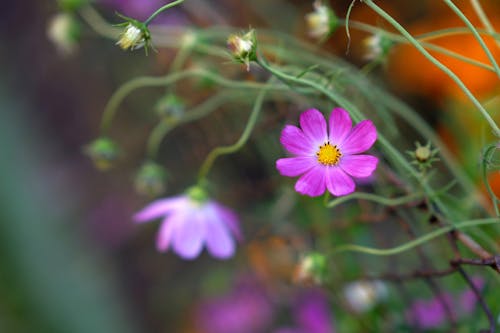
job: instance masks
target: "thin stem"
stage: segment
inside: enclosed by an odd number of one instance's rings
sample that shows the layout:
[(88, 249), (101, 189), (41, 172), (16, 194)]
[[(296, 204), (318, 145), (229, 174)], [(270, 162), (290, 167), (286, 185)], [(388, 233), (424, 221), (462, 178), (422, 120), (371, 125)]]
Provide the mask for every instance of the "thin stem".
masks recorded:
[[(133, 79), (121, 86), (113, 95), (108, 102), (103, 113), (100, 129), (103, 134), (108, 130), (116, 112), (118, 107), (126, 96), (127, 96), (133, 91), (137, 89), (146, 87), (165, 86), (189, 77), (202, 77), (210, 80), (226, 88), (243, 89), (262, 89), (265, 85), (260, 83), (235, 81), (227, 79), (213, 72), (200, 69), (192, 69), (161, 77), (141, 77)], [(288, 90), (285, 86), (276, 85), (265, 88), (269, 90)]]
[(116, 28), (111, 25), (91, 6), (85, 6), (79, 10), (79, 14), (96, 33), (104, 37), (112, 39), (117, 39), (120, 33), (121, 29)]
[(500, 201), (495, 193), (491, 187), (488, 178), (488, 165), (490, 162), (493, 155), (497, 148), (496, 144), (490, 144), (485, 150), (483, 156), (481, 168), (482, 168), (482, 175), (484, 184), (491, 199), (496, 215), (500, 217), (500, 210), (498, 206)]
[[(473, 8), (478, 16), (480, 20), (488, 32), (489, 33), (493, 35), (497, 33), (496, 32), (484, 11), (479, 1), (477, 0), (471, 0), (471, 4)], [(496, 44), (500, 47), (500, 41), (496, 40)]]
[(217, 157), (224, 155), (233, 153), (237, 151), (246, 143), (250, 136), (257, 121), (259, 115), (262, 109), (262, 106), (267, 89), (264, 88), (259, 94), (256, 99), (251, 113), (245, 128), (242, 134), (236, 143), (232, 145), (218, 147), (214, 149), (210, 152), (201, 166), (198, 177), (198, 181), (203, 181), (206, 177)]
[(388, 198), (371, 193), (357, 192), (354, 193), (346, 196), (344, 196), (334, 199), (327, 203), (326, 207), (331, 208), (335, 207), (345, 202), (350, 200), (357, 199), (363, 200), (372, 201), (385, 206), (397, 206), (407, 204), (419, 199), (423, 197), (423, 193), (415, 193), (408, 195), (395, 198)]
[(500, 129), (495, 122), (481, 104), (455, 73), (454, 73), (434, 57), (426, 50), (422, 46), (417, 40), (413, 37), (394, 19), (371, 0), (363, 0), (367, 5), (392, 25), (405, 37), (430, 61), (456, 82), (456, 83), (472, 102), (480, 112), (485, 120), (486, 120), (497, 137), (500, 137)]
[(173, 2), (172, 2), (161, 7), (152, 14), (144, 23), (146, 26), (158, 15), (165, 10), (180, 4), (186, 0), (177, 0)]
[(477, 30), (467, 17), (463, 14), (457, 6), (450, 0), (443, 0), (461, 20), (465, 23), (472, 33), (486, 54), (489, 60), (495, 69), (496, 74), (500, 79), (500, 69), (496, 61), (491, 52), (480, 35)]
[(160, 145), (166, 135), (175, 128), (180, 125), (195, 121), (209, 115), (216, 110), (220, 106), (224, 104), (229, 100), (234, 99), (238, 100), (239, 95), (236, 95), (231, 92), (224, 92), (216, 95), (205, 101), (188, 112), (183, 114), (178, 118), (170, 122), (162, 121), (154, 128), (148, 140), (147, 149), (149, 158), (155, 159)]
[(460, 222), (449, 226), (443, 227), (404, 244), (396, 247), (384, 249), (374, 248), (353, 244), (342, 245), (333, 249), (331, 253), (336, 254), (346, 252), (356, 252), (370, 255), (383, 256), (387, 256), (399, 254), (412, 249), (427, 242), (445, 234), (456, 229), (463, 229), (483, 225), (496, 224), (500, 223), (499, 218), (488, 218), (486, 219), (479, 219)]

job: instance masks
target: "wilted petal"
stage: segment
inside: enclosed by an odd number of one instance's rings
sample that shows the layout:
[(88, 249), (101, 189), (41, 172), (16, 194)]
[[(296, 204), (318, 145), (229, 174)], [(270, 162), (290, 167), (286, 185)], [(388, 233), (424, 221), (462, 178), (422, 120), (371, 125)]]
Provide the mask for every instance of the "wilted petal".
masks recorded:
[(280, 141), (284, 148), (291, 153), (299, 155), (309, 155), (314, 154), (315, 147), (311, 141), (306, 136), (302, 130), (295, 126), (291, 125), (286, 125), (281, 133)]
[(146, 222), (166, 215), (177, 209), (184, 207), (188, 203), (188, 199), (184, 195), (165, 199), (160, 199), (153, 202), (137, 213), (135, 214), (133, 218), (135, 222)]
[(321, 195), (325, 192), (325, 174), (326, 168), (321, 166), (316, 166), (308, 171), (303, 175), (298, 180), (295, 185), (295, 190), (300, 193), (306, 195), (313, 197)]
[(340, 146), (339, 145), (343, 142), (350, 132), (352, 127), (352, 121), (347, 111), (343, 109), (339, 108), (333, 109), (329, 119), (329, 140), (331, 144)]
[(205, 222), (206, 230), (205, 239), (208, 250), (212, 256), (221, 259), (225, 259), (230, 257), (234, 254), (235, 248), (235, 244), (233, 239), (231, 238), (229, 230), (226, 225), (219, 217), (215, 210), (212, 209), (211, 212), (207, 212), (207, 216), (205, 216)]
[(315, 109), (311, 109), (304, 112), (300, 115), (300, 125), (306, 137), (308, 137), (315, 146), (319, 146), (325, 143), (328, 139), (326, 121), (322, 113)]
[(185, 259), (193, 259), (197, 257), (201, 251), (206, 233), (206, 228), (204, 221), (203, 211), (196, 210), (196, 212), (185, 215), (183, 223), (176, 228), (173, 237), (173, 246), (177, 254)]
[(377, 134), (376, 129), (372, 121), (368, 120), (363, 120), (355, 126), (349, 135), (345, 139), (345, 140), (341, 145), (341, 151), (344, 155), (349, 154), (355, 154), (363, 152), (369, 149), (373, 145), (377, 138)]
[(351, 177), (346, 174), (341, 168), (337, 167), (331, 167), (327, 169), (326, 180), (326, 185), (330, 193), (336, 196), (341, 196), (349, 194), (355, 191), (355, 184)]
[(310, 169), (318, 165), (314, 157), (306, 156), (308, 157), (304, 157), (300, 156), (302, 157), (297, 157), (283, 158), (276, 161), (276, 167), (282, 176), (286, 176), (293, 177), (298, 176), (304, 173)]
[(370, 176), (376, 168), (378, 163), (378, 158), (374, 156), (370, 155), (347, 155), (342, 158), (339, 166), (347, 173), (352, 176), (361, 178)]

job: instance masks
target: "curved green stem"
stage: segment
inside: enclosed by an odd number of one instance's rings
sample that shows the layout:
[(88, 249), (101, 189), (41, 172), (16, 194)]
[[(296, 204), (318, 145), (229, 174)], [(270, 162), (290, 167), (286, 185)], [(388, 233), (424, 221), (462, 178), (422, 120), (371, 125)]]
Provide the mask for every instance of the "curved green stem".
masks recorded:
[[(113, 95), (108, 102), (103, 113), (100, 129), (103, 134), (107, 131), (113, 119), (118, 107), (126, 96), (127, 96), (133, 91), (140, 88), (149, 87), (165, 86), (189, 77), (202, 77), (210, 80), (224, 87), (238, 89), (261, 89), (266, 85), (260, 83), (235, 81), (227, 79), (215, 73), (200, 69), (193, 69), (175, 73), (162, 77), (141, 77), (133, 79), (121, 86)], [(287, 90), (286, 86), (269, 86), (266, 90)]]
[(483, 181), (486, 187), (488, 193), (491, 199), (496, 215), (500, 217), (500, 212), (499, 205), (500, 201), (492, 189), (488, 179), (488, 166), (491, 160), (494, 153), (498, 148), (496, 144), (490, 144), (485, 150), (483, 155), (482, 164), (482, 173)]
[(207, 116), (216, 110), (220, 106), (224, 104), (229, 100), (236, 99), (240, 96), (231, 92), (223, 92), (208, 99), (188, 112), (176, 119), (170, 122), (162, 121), (154, 128), (148, 140), (147, 149), (149, 158), (155, 159), (160, 145), (164, 137), (173, 129), (180, 125), (195, 121)]
[(447, 226), (436, 230), (399, 246), (385, 249), (374, 248), (353, 244), (342, 245), (332, 249), (331, 255), (345, 252), (357, 252), (370, 255), (385, 256), (396, 255), (414, 248), (438, 237), (454, 230), (468, 228), (483, 225), (496, 224), (500, 223), (500, 219), (496, 218), (489, 218), (487, 219), (482, 219), (470, 220), (453, 224), (452, 226)]
[[(495, 36), (496, 32), (484, 11), (479, 1), (477, 0), (471, 0), (471, 2), (472, 6), (479, 18), (482, 23), (486, 29), (488, 33), (489, 33)], [(500, 43), (497, 39), (496, 42), (497, 46), (500, 46)]]
[(407, 204), (415, 201), (424, 197), (422, 193), (415, 193), (408, 195), (395, 198), (388, 198), (374, 194), (370, 193), (359, 192), (355, 192), (355, 193), (345, 196), (334, 199), (327, 203), (326, 206), (328, 208), (332, 208), (337, 206), (347, 201), (355, 199), (365, 200), (374, 202), (382, 205), (389, 206), (397, 206)]
[(146, 26), (158, 15), (165, 10), (180, 4), (186, 0), (177, 0), (173, 2), (172, 2), (161, 7), (152, 14), (144, 23)]
[(404, 29), (401, 25), (382, 9), (371, 0), (363, 0), (366, 4), (387, 21), (392, 25), (420, 51), (425, 57), (446, 74), (453, 80), (473, 103), (482, 115), (485, 120), (486, 120), (497, 137), (500, 137), (500, 129), (495, 122), (477, 99), (472, 93), (458, 77), (457, 75), (431, 55), (428, 51), (424, 49), (420, 42), (419, 42)]
[(214, 149), (210, 152), (201, 166), (198, 177), (198, 181), (203, 181), (206, 177), (217, 157), (228, 154), (233, 153), (237, 151), (246, 143), (249, 138), (252, 131), (257, 121), (259, 115), (262, 109), (262, 106), (267, 89), (265, 87), (259, 94), (256, 99), (251, 113), (245, 128), (242, 134), (236, 143), (232, 145), (226, 146), (218, 147)]
[(467, 26), (470, 30), (473, 35), (480, 45), (483, 50), (486, 54), (490, 62), (493, 66), (498, 77), (500, 78), (500, 69), (494, 57), (477, 30), (467, 17), (463, 14), (457, 6), (450, 0), (443, 0), (448, 6)]

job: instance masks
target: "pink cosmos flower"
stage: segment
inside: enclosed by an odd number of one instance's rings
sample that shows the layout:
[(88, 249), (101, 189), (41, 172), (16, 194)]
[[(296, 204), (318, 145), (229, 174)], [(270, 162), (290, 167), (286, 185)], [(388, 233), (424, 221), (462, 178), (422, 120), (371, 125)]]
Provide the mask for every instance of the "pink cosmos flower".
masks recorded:
[(199, 254), (205, 244), (208, 251), (214, 258), (226, 259), (234, 255), (235, 249), (235, 241), (233, 237), (241, 240), (241, 235), (238, 218), (232, 210), (206, 197), (203, 191), (200, 199), (200, 188), (193, 188), (186, 194), (154, 201), (134, 216), (135, 222), (145, 222), (163, 217), (163, 221), (158, 232), (156, 245), (158, 250), (164, 252), (172, 247), (174, 252), (184, 259), (195, 259)]
[(327, 132), (327, 126), (325, 118), (317, 109), (311, 109), (303, 112), (300, 117), (300, 128), (290, 125), (285, 126), (281, 134), (280, 140), (285, 149), (295, 156), (277, 160), (276, 166), (281, 175), (292, 177), (301, 176), (295, 184), (295, 190), (299, 193), (313, 197), (322, 195), (327, 188), (332, 195), (340, 196), (352, 193), (355, 189), (353, 178), (362, 178), (369, 177), (377, 167), (378, 158), (370, 155), (362, 154), (372, 146), (377, 138), (376, 128), (370, 120), (363, 120), (352, 129), (352, 121), (347, 111), (340, 108), (334, 108), (329, 119), (329, 132)]

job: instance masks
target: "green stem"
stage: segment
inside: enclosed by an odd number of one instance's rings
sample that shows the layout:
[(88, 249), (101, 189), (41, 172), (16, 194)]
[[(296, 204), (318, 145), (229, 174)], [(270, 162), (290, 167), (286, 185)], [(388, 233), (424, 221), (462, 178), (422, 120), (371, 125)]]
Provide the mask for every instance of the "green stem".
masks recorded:
[(423, 197), (423, 193), (415, 193), (408, 195), (395, 198), (388, 198), (371, 193), (355, 192), (355, 193), (345, 196), (334, 199), (327, 203), (326, 207), (331, 208), (335, 207), (345, 202), (350, 200), (357, 199), (371, 201), (387, 206), (397, 206), (407, 204), (415, 201)]
[(489, 60), (495, 69), (496, 74), (500, 79), (500, 69), (494, 57), (477, 30), (467, 17), (463, 14), (457, 6), (450, 0), (443, 0), (461, 20), (465, 23), (472, 33), (486, 54)]
[(232, 145), (218, 147), (214, 149), (210, 152), (201, 166), (199, 171), (198, 178), (199, 182), (203, 181), (206, 177), (217, 157), (224, 155), (233, 153), (237, 151), (246, 143), (250, 136), (257, 121), (259, 115), (262, 109), (262, 106), (267, 89), (264, 88), (257, 97), (248, 121), (244, 130), (237, 142)]
[(149, 158), (155, 160), (160, 145), (164, 137), (173, 129), (180, 125), (195, 121), (209, 115), (216, 110), (220, 106), (224, 104), (229, 100), (234, 99), (238, 99), (240, 96), (231, 92), (224, 92), (216, 95), (205, 101), (188, 112), (183, 114), (177, 119), (170, 122), (162, 121), (154, 128), (149, 138), (147, 145), (147, 149)]
[(144, 23), (146, 26), (158, 15), (165, 10), (180, 4), (186, 0), (178, 0), (173, 2), (172, 2), (161, 7), (152, 14)]
[(348, 244), (339, 246), (333, 249), (332, 250), (331, 254), (336, 254), (346, 252), (357, 252), (370, 255), (385, 256), (395, 255), (407, 251), (438, 237), (454, 230), (468, 228), (483, 225), (496, 224), (500, 223), (500, 219), (496, 218), (489, 218), (487, 219), (482, 219), (470, 220), (453, 224), (453, 225), (441, 228), (401, 245), (396, 247), (384, 249), (374, 248), (353, 244)]
[(497, 137), (500, 137), (500, 129), (495, 122), (477, 99), (458, 77), (458, 76), (434, 57), (426, 50), (422, 46), (416, 39), (412, 36), (394, 19), (371, 0), (363, 0), (367, 5), (392, 25), (418, 49), (425, 57), (446, 74), (454, 81), (472, 102), (480, 112), (485, 120), (486, 120)]
[[(471, 2), (472, 6), (479, 18), (482, 23), (486, 29), (488, 33), (489, 33), (495, 36), (496, 32), (484, 11), (479, 1), (477, 0), (471, 0)], [(500, 46), (500, 43), (497, 39), (496, 42), (497, 46)]]
[[(200, 69), (193, 69), (175, 73), (162, 77), (141, 77), (133, 79), (121, 86), (113, 95), (108, 102), (103, 113), (100, 129), (102, 134), (106, 133), (113, 119), (118, 107), (126, 96), (127, 96), (133, 91), (137, 89), (146, 87), (165, 86), (189, 77), (202, 77), (212, 81), (226, 88), (241, 89), (262, 89), (265, 85), (260, 83), (235, 81), (227, 79), (215, 73)], [(278, 85), (265, 88), (268, 90), (275, 90), (279, 91), (288, 90), (288, 88), (284, 86), (279, 86)]]
[(492, 201), (496, 216), (500, 216), (500, 210), (498, 206), (500, 201), (494, 192), (489, 183), (488, 176), (488, 166), (494, 153), (498, 149), (496, 144), (490, 144), (485, 150), (483, 155), (482, 164), (482, 173), (483, 181), (486, 187), (488, 193)]

